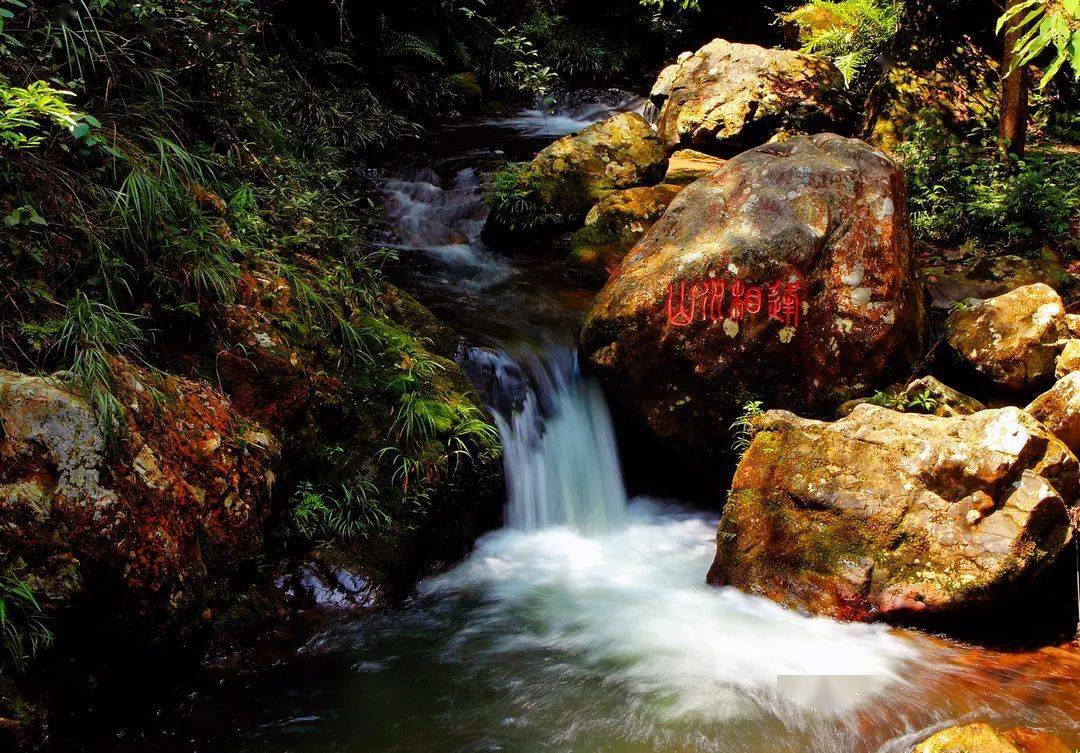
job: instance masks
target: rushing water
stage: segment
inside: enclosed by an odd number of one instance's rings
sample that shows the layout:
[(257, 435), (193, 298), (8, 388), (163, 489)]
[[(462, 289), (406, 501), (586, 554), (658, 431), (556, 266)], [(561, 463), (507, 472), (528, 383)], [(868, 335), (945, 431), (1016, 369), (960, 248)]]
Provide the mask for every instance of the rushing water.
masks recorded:
[[(1003, 725), (1044, 725), (1067, 737), (1080, 734), (1080, 664), (1074, 651), (993, 654), (875, 625), (847, 624), (799, 615), (732, 589), (710, 588), (703, 580), (715, 550), (715, 516), (658, 499), (627, 499), (611, 418), (598, 384), (581, 374), (567, 333), (589, 296), (564, 282), (552, 255), (486, 248), (480, 237), (486, 215), (479, 165), (583, 127), (629, 99), (610, 97), (595, 106), (575, 101), (558, 115), (533, 110), (505, 120), (455, 129), (456, 151), (387, 183), (388, 208), (398, 227), (399, 280), (476, 341), (464, 366), (494, 411), (502, 439), (508, 488), (505, 529), (484, 536), (464, 563), (421, 584), (415, 598), (401, 609), (369, 615), (347, 612), (310, 639), (295, 656), (255, 678), (231, 675), (195, 703), (182, 731), (192, 750), (273, 753), (422, 753), (528, 753), (857, 752), (904, 753), (929, 732), (951, 723), (983, 719)], [(487, 148), (469, 147), (466, 131), (491, 139)]]

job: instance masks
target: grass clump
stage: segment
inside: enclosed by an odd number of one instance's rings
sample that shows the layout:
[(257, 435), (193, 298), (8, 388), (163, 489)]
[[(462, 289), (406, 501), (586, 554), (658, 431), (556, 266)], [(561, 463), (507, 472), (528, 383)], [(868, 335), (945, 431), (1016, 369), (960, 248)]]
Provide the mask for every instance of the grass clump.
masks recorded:
[(30, 586), (24, 581), (8, 574), (0, 577), (0, 634), (4, 651), (0, 655), (0, 673), (8, 674), (25, 672), (34, 659), (52, 644), (53, 636), (37, 598)]

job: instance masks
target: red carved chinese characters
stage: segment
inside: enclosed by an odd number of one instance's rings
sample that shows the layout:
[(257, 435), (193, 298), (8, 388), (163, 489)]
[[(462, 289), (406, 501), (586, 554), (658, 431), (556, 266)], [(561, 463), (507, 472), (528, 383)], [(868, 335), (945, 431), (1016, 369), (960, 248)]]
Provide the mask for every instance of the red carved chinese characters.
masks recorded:
[(781, 323), (784, 327), (797, 328), (804, 304), (802, 283), (797, 275), (788, 274), (764, 285), (749, 284), (740, 279), (706, 278), (669, 284), (666, 306), (667, 321), (671, 326), (685, 327), (697, 321), (716, 323), (726, 319), (736, 322), (761, 313), (764, 305), (769, 319)]

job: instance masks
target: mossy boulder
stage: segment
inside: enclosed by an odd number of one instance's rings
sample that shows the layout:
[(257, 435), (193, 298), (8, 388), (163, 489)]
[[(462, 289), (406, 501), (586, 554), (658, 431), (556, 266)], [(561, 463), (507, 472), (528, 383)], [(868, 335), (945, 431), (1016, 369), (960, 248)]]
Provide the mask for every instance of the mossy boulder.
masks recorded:
[(1060, 295), (1047, 285), (1038, 283), (1021, 287), (999, 296), (983, 300), (971, 299), (955, 309), (946, 322), (947, 341), (957, 359), (966, 367), (994, 386), (1007, 391), (1027, 392), (1047, 386), (1053, 381), (1057, 356), (1070, 336), (1069, 323)]
[(843, 76), (832, 63), (816, 56), (788, 50), (771, 49), (715, 39), (689, 56), (680, 56), (679, 62), (663, 71), (651, 95), (654, 104), (661, 105), (658, 133), (668, 151), (689, 147), (722, 155), (732, 154), (767, 142), (778, 132), (848, 131), (851, 111)]
[(1070, 540), (1069, 509), (1077, 502), (1079, 463), (1069, 449), (1022, 409), (1008, 408), (952, 418), (901, 413), (873, 405), (863, 405), (834, 424), (804, 419), (784, 411), (769, 411), (754, 424), (756, 434), (738, 466), (719, 527), (716, 558), (707, 578), (714, 585), (732, 585), (797, 609), (841, 619), (906, 622), (983, 607), (1012, 594), (1052, 564)]
[(1063, 347), (1055, 363), (1055, 376), (1059, 379), (1074, 371), (1080, 371), (1080, 339), (1073, 337), (1068, 340)]
[(626, 254), (664, 212), (682, 187), (674, 185), (661, 184), (656, 186), (631, 188), (609, 194), (590, 210), (582, 228), (574, 234), (567, 264), (568, 274), (575, 279), (590, 284), (602, 285)]
[(590, 126), (577, 134), (562, 138), (541, 151), (530, 163), (529, 173), (534, 181), (536, 194), (542, 205), (568, 222), (580, 220), (595, 203), (614, 191), (658, 182), (663, 176), (667, 163), (667, 156), (652, 128), (642, 116), (636, 113), (622, 113)]

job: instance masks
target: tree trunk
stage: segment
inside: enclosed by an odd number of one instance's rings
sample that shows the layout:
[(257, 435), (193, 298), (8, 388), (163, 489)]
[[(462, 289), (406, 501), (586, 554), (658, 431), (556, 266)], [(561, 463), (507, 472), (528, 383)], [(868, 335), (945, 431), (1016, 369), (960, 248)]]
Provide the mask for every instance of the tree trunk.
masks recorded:
[[(1029, 83), (1026, 65), (1011, 71), (1015, 55), (1015, 48), (1019, 35), (1018, 22), (1020, 17), (1012, 17), (1005, 29), (1005, 46), (1002, 61), (1002, 71), (1005, 75), (1001, 89), (999, 137), (1007, 150), (1018, 157), (1022, 157), (1025, 149), (1028, 120), (1028, 93)], [(1024, 1), (1022, 0), (1007, 0), (1006, 6), (1007, 10)]]

